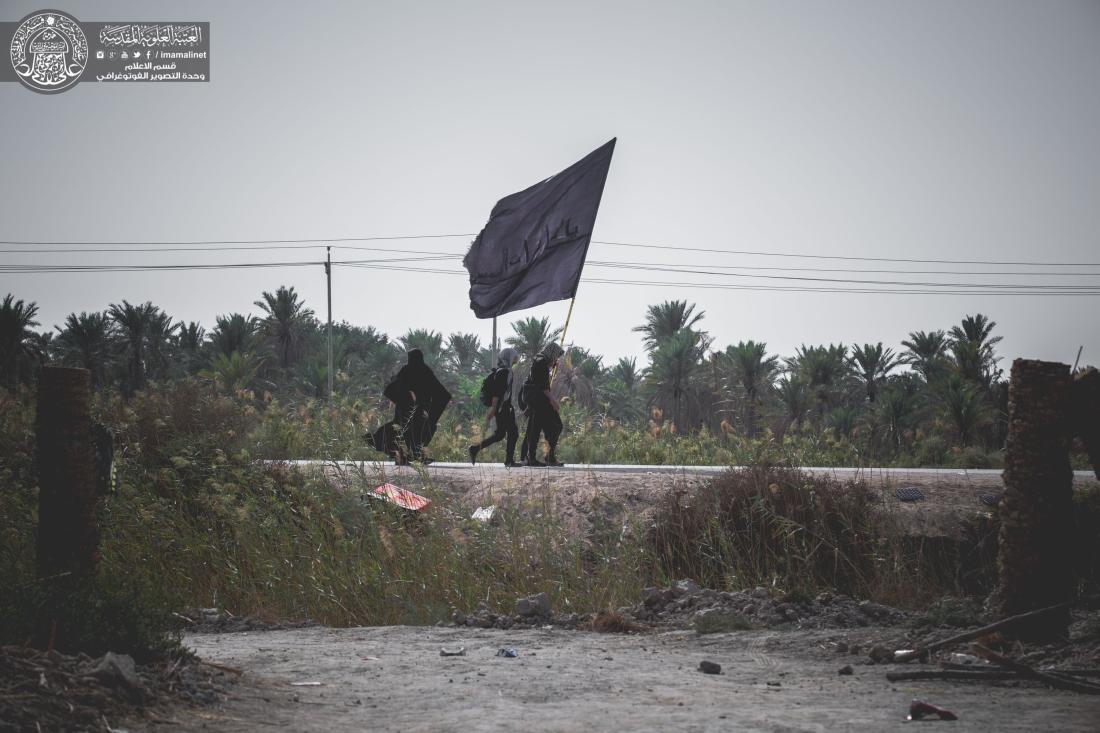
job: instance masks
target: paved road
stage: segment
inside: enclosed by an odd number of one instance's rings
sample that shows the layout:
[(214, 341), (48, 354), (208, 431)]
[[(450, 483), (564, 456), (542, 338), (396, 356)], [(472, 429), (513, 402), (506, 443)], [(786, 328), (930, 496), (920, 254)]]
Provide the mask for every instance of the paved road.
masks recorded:
[[(842, 478), (851, 477), (876, 478), (921, 476), (946, 478), (976, 476), (1001, 476), (1002, 469), (912, 468), (850, 467), (799, 467), (803, 470), (816, 473), (830, 473)], [(593, 464), (567, 464), (557, 468), (522, 468), (509, 470), (524, 472), (563, 472), (690, 474), (717, 474), (732, 467), (726, 466), (676, 465)], [(320, 459), (288, 460), (291, 465), (306, 466), (334, 465), (344, 468), (357, 468), (368, 470), (377, 468), (389, 470), (397, 468), (392, 461), (326, 461)], [(491, 463), (480, 463), (475, 466), (465, 462), (434, 462), (425, 467), (428, 472), (439, 471), (473, 470), (501, 466)], [(1074, 479), (1088, 479), (1094, 476), (1092, 471), (1074, 471)]]

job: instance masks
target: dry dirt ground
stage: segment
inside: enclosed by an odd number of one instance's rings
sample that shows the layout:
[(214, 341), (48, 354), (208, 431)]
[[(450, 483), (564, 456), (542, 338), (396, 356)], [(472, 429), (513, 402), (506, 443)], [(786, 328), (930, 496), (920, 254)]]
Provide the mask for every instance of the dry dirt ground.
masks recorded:
[[(580, 731), (597, 729), (703, 731), (885, 731), (927, 725), (959, 731), (1095, 731), (1100, 720), (1100, 699), (1019, 682), (980, 683), (935, 681), (889, 683), (884, 674), (891, 666), (869, 665), (863, 657), (838, 653), (832, 642), (845, 639), (866, 643), (896, 634), (894, 629), (803, 631), (744, 631), (701, 636), (692, 631), (623, 635), (541, 629), (513, 631), (459, 627), (398, 627), (338, 629), (318, 628), (188, 636), (185, 643), (209, 661), (247, 670), (224, 702), (211, 707), (177, 709), (171, 721), (126, 723), (128, 730), (249, 731), (280, 728), (298, 731)], [(905, 723), (909, 702), (918, 697), (957, 713), (958, 722)], [(704, 674), (696, 669), (704, 659), (722, 665), (721, 675)], [(465, 656), (440, 656), (441, 647), (465, 647)], [(517, 658), (496, 656), (501, 647), (517, 649)], [(853, 664), (852, 676), (837, 674), (844, 664)]]
[[(869, 665), (865, 650), (877, 641), (897, 640), (898, 628), (741, 631), (701, 636), (688, 629), (636, 634), (600, 634), (556, 628), (397, 627), (334, 629), (323, 627), (190, 635), (184, 641), (204, 660), (244, 670), (240, 681), (217, 706), (177, 709), (171, 722), (130, 722), (128, 730), (247, 731), (280, 728), (299, 731), (572, 731), (593, 730), (884, 731), (928, 723), (904, 723), (910, 701), (918, 697), (954, 711), (960, 720), (932, 724), (960, 731), (1100, 730), (1100, 698), (1048, 689), (1031, 683), (932, 681), (889, 683), (884, 672), (896, 667)], [(507, 469), (498, 466), (406, 468), (365, 464), (323, 469), (337, 487), (356, 492), (385, 481), (435, 497), (440, 509), (467, 514), (482, 505), (520, 505), (551, 513), (581, 532), (644, 519), (665, 492), (690, 490), (709, 475), (690, 473)], [(862, 477), (882, 491), (883, 510), (907, 514), (907, 524), (920, 534), (950, 534), (962, 516), (989, 510), (979, 501), (982, 494), (999, 494), (1002, 487), (997, 473), (940, 472), (862, 473)], [(927, 499), (904, 505), (892, 493), (899, 486), (918, 486)], [(837, 640), (862, 647), (863, 655), (837, 654)], [(722, 665), (721, 675), (704, 674), (697, 669), (704, 659)], [(440, 656), (442, 647), (465, 647), (464, 656)], [(517, 658), (495, 656), (501, 648), (516, 648)], [(1093, 479), (1077, 475), (1076, 489), (1095, 483)], [(838, 670), (850, 663), (853, 675), (839, 676)], [(829, 470), (843, 481), (852, 473)]]

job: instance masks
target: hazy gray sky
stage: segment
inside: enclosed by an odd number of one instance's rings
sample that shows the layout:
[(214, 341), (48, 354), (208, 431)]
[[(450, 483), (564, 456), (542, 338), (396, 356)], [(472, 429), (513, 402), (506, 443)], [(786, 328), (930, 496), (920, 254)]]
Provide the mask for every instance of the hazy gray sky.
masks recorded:
[[(5, 2), (0, 20), (13, 22), (42, 7), (55, 7), (86, 21), (211, 21), (213, 82), (206, 84), (81, 84), (59, 95), (37, 95), (15, 83), (0, 85), (0, 240), (158, 241), (319, 238), (478, 232), (496, 200), (562, 169), (615, 135), (619, 139), (596, 226), (596, 239), (707, 248), (886, 258), (1100, 262), (1100, 3), (1094, 1), (1009, 2), (262, 2)], [(803, 343), (882, 341), (894, 347), (912, 330), (946, 328), (968, 313), (984, 312), (997, 321), (1004, 355), (1071, 361), (1082, 343), (1086, 362), (1100, 363), (1100, 298), (764, 292), (581, 283), (570, 338), (613, 359), (642, 352), (636, 326), (650, 303), (678, 297), (698, 303), (718, 347), (751, 337), (786, 355)], [(177, 318), (211, 324), (218, 313), (251, 310), (261, 291), (291, 284), (324, 317), (324, 271), (312, 268), (170, 273), (30, 275), (0, 274), (0, 291), (38, 302), (43, 327), (61, 322), (70, 311), (103, 309), (110, 302), (151, 300)], [(336, 268), (333, 299), (335, 317), (398, 335), (412, 327), (479, 333), (487, 343), (491, 324), (472, 317), (464, 276)], [(157, 263), (279, 261), (320, 258), (321, 250), (260, 250), (225, 253), (0, 255), (2, 263)], [(588, 260), (743, 266), (898, 268), (890, 264), (690, 253), (593, 245)], [(846, 278), (1100, 284), (1100, 265), (1061, 278), (924, 275), (787, 274)], [(735, 279), (590, 267), (585, 276), (670, 281), (747, 282)], [(380, 243), (383, 247), (463, 254), (468, 238)], [(565, 302), (515, 314), (565, 318)], [(334, 249), (334, 259), (361, 259), (382, 254)]]

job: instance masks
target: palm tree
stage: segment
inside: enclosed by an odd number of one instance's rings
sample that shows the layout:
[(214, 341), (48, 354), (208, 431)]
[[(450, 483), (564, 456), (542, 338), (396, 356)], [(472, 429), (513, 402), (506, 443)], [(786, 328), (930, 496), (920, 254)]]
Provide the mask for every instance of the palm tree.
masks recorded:
[(246, 353), (252, 349), (254, 338), (258, 328), (258, 318), (237, 313), (216, 317), (216, 327), (209, 333), (209, 347), (213, 350), (215, 355), (220, 354), (228, 357), (235, 352)]
[(739, 392), (743, 399), (743, 417), (746, 433), (752, 437), (756, 432), (756, 414), (761, 398), (771, 387), (779, 367), (779, 356), (767, 356), (766, 342), (757, 343), (751, 340), (739, 342), (736, 346), (730, 345), (719, 357), (719, 363), (725, 372), (726, 389), (731, 395)]
[(671, 415), (674, 424), (683, 429), (699, 418), (701, 397), (697, 382), (703, 370), (703, 362), (711, 340), (704, 334), (688, 329), (683, 329), (672, 336), (653, 352), (647, 378), (654, 395), (654, 400), (666, 413)]
[(910, 332), (909, 339), (901, 342), (906, 349), (905, 353), (902, 357), (903, 361), (911, 366), (927, 383), (931, 383), (944, 373), (947, 362), (947, 353), (948, 343), (944, 331), (937, 330), (929, 332), (921, 331)]
[(876, 408), (879, 416), (885, 424), (892, 450), (896, 452), (901, 447), (903, 434), (906, 428), (909, 418), (914, 412), (916, 407), (915, 400), (917, 382), (911, 374), (905, 374), (898, 378), (895, 378), (885, 386), (879, 396)]
[(685, 301), (674, 300), (664, 302), (660, 304), (648, 306), (645, 323), (632, 329), (636, 332), (640, 332), (644, 334), (643, 342), (647, 351), (654, 351), (682, 330), (690, 329), (697, 323), (704, 318), (704, 311), (694, 314), (695, 304), (689, 304)]
[(453, 333), (449, 336), (444, 354), (446, 363), (449, 368), (458, 374), (469, 377), (478, 371), (478, 366), (480, 346), (480, 339), (474, 334)]
[(627, 358), (623, 357), (608, 370), (606, 384), (604, 388), (609, 414), (620, 422), (629, 423), (641, 417), (643, 410), (640, 388), (644, 379), (644, 372), (637, 368), (636, 357)]
[(150, 375), (153, 379), (158, 379), (164, 376), (169, 366), (170, 360), (170, 351), (173, 345), (175, 335), (181, 324), (172, 322), (171, 318), (165, 312), (159, 312), (150, 319), (148, 331), (148, 347)]
[(443, 338), (441, 333), (424, 329), (411, 329), (403, 336), (398, 339), (406, 351), (416, 348), (422, 351), (426, 364), (434, 370), (440, 366), (443, 354)]
[(265, 312), (266, 316), (261, 323), (262, 331), (271, 344), (277, 356), (280, 368), (287, 369), (301, 356), (306, 336), (314, 325), (314, 312), (301, 301), (293, 287), (280, 286), (275, 293), (263, 292), (261, 300), (255, 301), (255, 305)]
[(801, 428), (804, 419), (810, 408), (812, 398), (809, 387), (802, 377), (796, 372), (792, 372), (778, 379), (775, 388), (775, 395), (784, 408), (786, 421), (788, 426), (793, 425), (797, 428)]
[(883, 347), (883, 343), (879, 342), (875, 345), (869, 344), (853, 347), (852, 355), (849, 362), (855, 374), (864, 384), (869, 403), (875, 401), (879, 386), (889, 373), (898, 365), (899, 361), (892, 349)]
[(505, 342), (519, 351), (523, 359), (529, 364), (545, 346), (557, 339), (561, 333), (561, 329), (550, 329), (550, 319), (546, 317), (539, 319), (532, 316), (511, 324), (514, 334), (506, 338)]
[(199, 374), (214, 381), (216, 385), (227, 392), (232, 393), (252, 387), (263, 362), (262, 358), (252, 352), (243, 352), (235, 350), (227, 355), (220, 351), (215, 354), (208, 368)]
[(847, 347), (843, 344), (835, 345), (808, 347), (804, 345), (796, 349), (796, 358), (788, 360), (788, 368), (798, 372), (814, 392), (818, 405), (818, 413), (821, 417), (828, 413), (832, 406), (834, 389), (849, 372), (847, 357)]
[(942, 384), (939, 394), (941, 400), (943, 416), (952, 427), (961, 446), (966, 447), (972, 444), (980, 428), (988, 423), (990, 415), (984, 396), (974, 384), (958, 374), (951, 374)]
[(123, 386), (124, 393), (129, 396), (144, 386), (146, 379), (146, 367), (145, 356), (150, 330), (154, 321), (160, 314), (160, 310), (150, 302), (134, 306), (124, 299), (121, 304), (111, 304), (108, 309), (109, 316), (115, 325), (127, 356), (127, 371)]
[(59, 333), (55, 342), (59, 360), (63, 365), (80, 367), (89, 370), (93, 390), (106, 382), (107, 371), (112, 358), (112, 324), (107, 312), (79, 313), (70, 313), (66, 318), (64, 328), (56, 327)]
[(972, 316), (968, 315), (963, 319), (960, 326), (953, 326), (950, 331), (950, 345), (957, 369), (966, 378), (988, 389), (997, 377), (997, 364), (1000, 360), (995, 354), (995, 346), (1002, 340), (1001, 336), (990, 336), (997, 323), (982, 314)]
[(12, 389), (21, 381), (30, 377), (34, 362), (42, 357), (37, 335), (32, 329), (39, 324), (35, 319), (38, 311), (37, 305), (33, 302), (25, 304), (23, 300), (14, 300), (14, 295), (8, 294), (0, 304), (0, 365), (3, 383), (8, 389)]
[(178, 325), (176, 343), (182, 358), (182, 368), (185, 373), (191, 373), (199, 360), (199, 354), (205, 338), (205, 331), (199, 323), (194, 321), (187, 323), (181, 321)]

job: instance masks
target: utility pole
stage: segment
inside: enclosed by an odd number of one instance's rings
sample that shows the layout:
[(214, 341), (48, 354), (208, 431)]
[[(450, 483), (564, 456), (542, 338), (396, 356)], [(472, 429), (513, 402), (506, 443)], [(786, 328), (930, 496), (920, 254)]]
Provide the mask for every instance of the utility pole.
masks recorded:
[(333, 394), (333, 345), (332, 322), (332, 281), (331, 258), (331, 246), (326, 246), (326, 254), (325, 269), (327, 284), (327, 303), (328, 309), (327, 332), (327, 387), (328, 397), (331, 402)]

